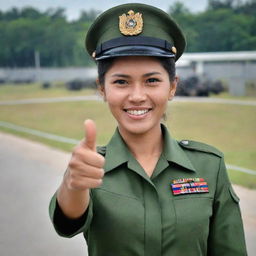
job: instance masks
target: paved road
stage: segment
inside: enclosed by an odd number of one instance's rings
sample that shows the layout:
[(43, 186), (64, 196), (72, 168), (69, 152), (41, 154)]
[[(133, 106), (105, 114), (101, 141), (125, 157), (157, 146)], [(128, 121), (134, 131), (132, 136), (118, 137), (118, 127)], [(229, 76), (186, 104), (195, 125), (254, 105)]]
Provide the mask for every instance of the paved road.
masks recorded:
[(68, 160), (68, 155), (31, 142), (8, 135), (4, 135), (0, 133), (0, 203), (1, 207), (0, 214), (0, 256), (7, 256), (75, 256), (86, 255), (86, 247), (82, 235), (78, 236), (73, 239), (65, 239), (57, 236), (50, 222), (47, 211), (50, 198), (55, 191), (61, 179), (62, 173), (58, 170), (64, 170)]
[[(0, 218), (0, 254), (4, 256), (69, 256), (75, 256), (86, 255), (86, 247), (82, 235), (80, 235), (72, 239), (59, 238), (53, 229), (49, 219), (47, 210), (49, 201), (51, 196), (54, 192), (61, 180), (63, 172), (69, 159), (69, 155), (59, 151), (51, 149), (49, 147), (9, 135), (0, 133), (0, 201), (1, 205)], [(256, 249), (256, 191), (243, 188), (236, 186), (235, 188), (241, 199), (241, 204), (246, 232), (249, 256), (255, 255)]]

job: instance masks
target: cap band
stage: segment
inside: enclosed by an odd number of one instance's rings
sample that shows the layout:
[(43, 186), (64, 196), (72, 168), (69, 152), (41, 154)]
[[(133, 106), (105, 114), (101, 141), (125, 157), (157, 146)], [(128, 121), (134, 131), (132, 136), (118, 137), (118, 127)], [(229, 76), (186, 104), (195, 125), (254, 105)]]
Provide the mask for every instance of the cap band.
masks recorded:
[(130, 46), (135, 45), (140, 46), (151, 46), (157, 48), (161, 48), (166, 50), (171, 51), (173, 45), (172, 45), (168, 42), (165, 40), (157, 38), (151, 37), (141, 36), (137, 36), (135, 37), (121, 37), (112, 39), (103, 43), (96, 48), (96, 56), (97, 56), (103, 52), (116, 47), (125, 46)]

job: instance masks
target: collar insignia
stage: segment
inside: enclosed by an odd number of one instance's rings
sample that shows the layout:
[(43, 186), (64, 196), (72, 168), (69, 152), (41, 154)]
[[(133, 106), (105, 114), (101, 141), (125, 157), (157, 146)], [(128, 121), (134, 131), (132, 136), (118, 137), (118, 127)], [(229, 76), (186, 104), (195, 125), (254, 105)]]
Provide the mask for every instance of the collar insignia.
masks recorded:
[(120, 17), (119, 15), (119, 28), (120, 32), (124, 35), (128, 35), (130, 36), (137, 35), (141, 33), (143, 28), (143, 22), (142, 15), (141, 13), (137, 13), (135, 14), (133, 10), (128, 11), (128, 15), (124, 14), (123, 13)]
[(185, 178), (183, 179), (173, 180), (171, 186), (173, 195), (191, 194), (194, 193), (208, 193), (209, 191), (207, 182), (202, 178)]

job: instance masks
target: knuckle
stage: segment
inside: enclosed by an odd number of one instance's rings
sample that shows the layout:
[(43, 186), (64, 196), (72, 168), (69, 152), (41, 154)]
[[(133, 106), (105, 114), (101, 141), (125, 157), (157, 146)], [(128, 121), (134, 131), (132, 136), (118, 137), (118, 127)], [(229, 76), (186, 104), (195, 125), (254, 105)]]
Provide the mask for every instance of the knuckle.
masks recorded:
[(91, 187), (94, 188), (95, 188), (99, 187), (102, 183), (102, 179), (94, 179), (91, 183)]
[(99, 177), (102, 178), (103, 178), (105, 173), (104, 171), (105, 170), (101, 168), (100, 170), (99, 168)]
[(76, 145), (73, 149), (72, 154), (72, 156), (74, 156), (78, 153), (77, 152), (81, 146), (80, 145)]
[(75, 179), (72, 178), (69, 180), (69, 184), (68, 182), (69, 187), (73, 189), (77, 187), (77, 183)]
[(101, 180), (103, 179), (97, 179), (95, 182), (95, 183), (97, 187), (101, 186), (103, 181)]
[(84, 148), (86, 147), (86, 139), (84, 138), (80, 141), (79, 145)]
[(80, 158), (81, 157), (84, 155), (84, 151), (82, 147), (78, 147), (76, 151), (75, 150), (75, 155)]
[(105, 159), (102, 159), (102, 163), (101, 161), (102, 167), (103, 167), (105, 163)]
[(97, 159), (98, 167), (103, 167), (105, 163), (105, 158), (99, 154), (98, 154), (96, 158)]
[(70, 172), (70, 173), (69, 177), (70, 181), (75, 181), (76, 180), (76, 176), (74, 171)]
[(73, 153), (74, 155), (78, 157), (82, 157), (82, 156), (86, 155), (86, 154), (88, 150), (84, 147), (82, 145), (78, 145)]
[(102, 155), (100, 159), (102, 165), (106, 164), (105, 163), (105, 159)]
[(87, 186), (89, 188), (95, 188), (99, 187), (102, 183), (102, 179), (90, 179), (92, 180), (88, 181)]
[(77, 163), (75, 159), (71, 159), (69, 163), (69, 172), (72, 172), (73, 168), (75, 168), (77, 165)]

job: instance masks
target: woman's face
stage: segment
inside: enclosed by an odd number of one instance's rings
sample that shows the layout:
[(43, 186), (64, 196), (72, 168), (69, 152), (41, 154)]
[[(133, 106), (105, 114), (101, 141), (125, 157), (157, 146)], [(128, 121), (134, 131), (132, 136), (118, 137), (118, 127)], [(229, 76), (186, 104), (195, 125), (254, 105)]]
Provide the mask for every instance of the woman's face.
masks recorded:
[(176, 90), (177, 80), (171, 81), (167, 72), (156, 58), (150, 57), (132, 56), (134, 57), (120, 57), (116, 59), (111, 67), (105, 74), (105, 84), (101, 87), (101, 91), (108, 104), (111, 111), (118, 123), (119, 127), (121, 133), (142, 134), (159, 129), (161, 119), (166, 109), (169, 98), (172, 99)]

